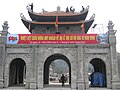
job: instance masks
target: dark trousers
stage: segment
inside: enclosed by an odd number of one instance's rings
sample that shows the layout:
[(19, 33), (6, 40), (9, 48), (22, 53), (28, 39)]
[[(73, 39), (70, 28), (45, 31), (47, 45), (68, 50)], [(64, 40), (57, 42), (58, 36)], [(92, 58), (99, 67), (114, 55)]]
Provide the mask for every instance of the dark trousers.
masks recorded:
[(62, 82), (62, 88), (64, 86), (64, 82)]

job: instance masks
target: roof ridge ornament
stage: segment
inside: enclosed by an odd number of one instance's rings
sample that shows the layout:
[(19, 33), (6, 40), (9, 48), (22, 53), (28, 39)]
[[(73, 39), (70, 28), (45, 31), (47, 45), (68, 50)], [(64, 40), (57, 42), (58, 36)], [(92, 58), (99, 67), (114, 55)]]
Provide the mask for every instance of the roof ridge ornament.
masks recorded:
[(86, 8), (86, 10), (89, 10), (89, 4)]
[(26, 7), (28, 11), (33, 12), (33, 3), (30, 4), (26, 6)]
[(110, 20), (109, 19), (108, 26), (107, 25), (108, 29), (109, 35), (115, 35), (117, 31), (118, 30), (115, 30), (113, 29), (114, 25), (112, 21)]
[(82, 8), (82, 10), (80, 12), (88, 11), (89, 9), (89, 4), (85, 9), (83, 5)]
[(43, 7), (42, 9), (42, 13), (47, 12)]
[(8, 30), (9, 26), (8, 28), (8, 21), (4, 21), (3, 26), (2, 24), (3, 29), (1, 33), (0, 32), (1, 36), (5, 36), (9, 33)]
[(27, 20), (23, 14), (22, 12), (20, 15), (20, 16), (22, 19)]
[(110, 19), (108, 23), (108, 28), (109, 30), (113, 30), (114, 25), (112, 21)]
[(73, 13), (75, 12), (75, 7), (74, 9), (72, 5), (70, 8), (70, 12), (74, 12)]
[(29, 6), (28, 4), (26, 7), (26, 8), (28, 11), (32, 11), (31, 10)]
[(89, 20), (94, 19), (95, 18), (95, 14), (93, 14), (90, 18)]
[(3, 26), (2, 24), (3, 30), (3, 31), (7, 31), (9, 27), (8, 26), (8, 21), (4, 21)]
[(60, 6), (57, 6), (57, 11), (59, 14), (60, 10)]
[(67, 5), (66, 12), (69, 12), (69, 9)]

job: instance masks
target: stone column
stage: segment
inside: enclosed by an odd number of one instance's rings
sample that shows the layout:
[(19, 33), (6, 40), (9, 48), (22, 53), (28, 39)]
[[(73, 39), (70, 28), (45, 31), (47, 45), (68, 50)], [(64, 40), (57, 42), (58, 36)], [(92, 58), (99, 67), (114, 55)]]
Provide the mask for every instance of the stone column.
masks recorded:
[(42, 48), (40, 47), (37, 49), (39, 50), (38, 53), (38, 66), (37, 73), (38, 71), (37, 76), (38, 89), (43, 89), (44, 82), (43, 81), (44, 73), (43, 75), (44, 71), (44, 61), (43, 60), (45, 59), (44, 54), (46, 53), (44, 53)]
[(35, 48), (37, 47), (33, 46), (32, 46), (31, 50), (32, 48), (32, 55), (31, 53), (32, 57), (32, 63), (31, 68), (32, 66), (31, 70), (32, 68), (32, 75), (31, 76), (29, 88), (32, 89), (36, 89), (37, 88), (37, 84), (36, 77), (37, 76), (36, 73), (37, 68), (36, 67), (37, 62), (35, 61), (37, 61)]
[(4, 62), (5, 58), (5, 50), (6, 38), (9, 26), (8, 28), (8, 23), (9, 22), (5, 21), (2, 26), (3, 28), (2, 32), (0, 34), (1, 34), (0, 39), (0, 88), (3, 88), (4, 86), (4, 77), (3, 79), (4, 75), (4, 71), (5, 65), (4, 67), (5, 62), (4, 64), (5, 60)]
[(88, 89), (89, 89), (89, 85), (88, 72), (88, 66), (89, 62), (85, 61), (83, 65), (85, 66), (83, 66), (84, 70), (84, 74), (85, 84), (85, 88)]
[(77, 80), (78, 84), (78, 90), (84, 90), (85, 88), (84, 82), (83, 69), (83, 47), (82, 46), (78, 46), (78, 59), (77, 70), (77, 74), (78, 80), (77, 78), (78, 82)]
[(1, 44), (0, 46), (0, 88), (3, 88), (3, 81), (4, 81), (3, 77), (4, 71), (4, 53), (3, 55), (4, 51), (4, 48)]
[(116, 47), (116, 36), (115, 35), (116, 31), (114, 29), (113, 31), (113, 26), (114, 26), (112, 22), (113, 21), (109, 21), (108, 26), (108, 30), (109, 38), (110, 48), (111, 60), (112, 74), (112, 81), (111, 79), (112, 85), (112, 89), (120, 89), (120, 81), (118, 71), (117, 57), (116, 52), (117, 54)]
[(69, 58), (71, 62), (71, 89), (73, 90), (77, 88), (77, 57), (78, 59), (77, 54), (74, 53), (76, 52), (72, 51), (75, 49), (70, 49), (70, 53), (68, 53)]

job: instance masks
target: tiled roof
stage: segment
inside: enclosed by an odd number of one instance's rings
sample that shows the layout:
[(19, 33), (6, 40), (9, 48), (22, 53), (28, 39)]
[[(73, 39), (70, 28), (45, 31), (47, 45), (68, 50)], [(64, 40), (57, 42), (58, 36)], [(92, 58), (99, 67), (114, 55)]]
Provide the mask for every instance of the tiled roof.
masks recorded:
[[(86, 22), (84, 21), (79, 22), (81, 21), (77, 22), (58, 22), (59, 26), (61, 24), (80, 24)], [(29, 23), (38, 24), (55, 24), (55, 22), (42, 22), (30, 21), (28, 20)]]
[(44, 11), (46, 12), (38, 13), (34, 13), (38, 15), (39, 15), (43, 16), (41, 15), (46, 16), (67, 16), (78, 15), (82, 13), (74, 12), (66, 12), (62, 11), (56, 12), (58, 11), (50, 12)]

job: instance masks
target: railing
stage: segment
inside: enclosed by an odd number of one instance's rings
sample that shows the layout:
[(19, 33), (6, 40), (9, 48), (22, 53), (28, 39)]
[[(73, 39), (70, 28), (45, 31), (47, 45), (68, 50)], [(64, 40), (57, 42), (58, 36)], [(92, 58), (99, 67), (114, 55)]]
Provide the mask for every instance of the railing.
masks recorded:
[[(104, 34), (104, 25), (102, 24), (94, 24), (92, 28), (91, 29), (91, 33), (102, 34)], [(97, 31), (98, 32), (95, 31), (96, 29)]]

